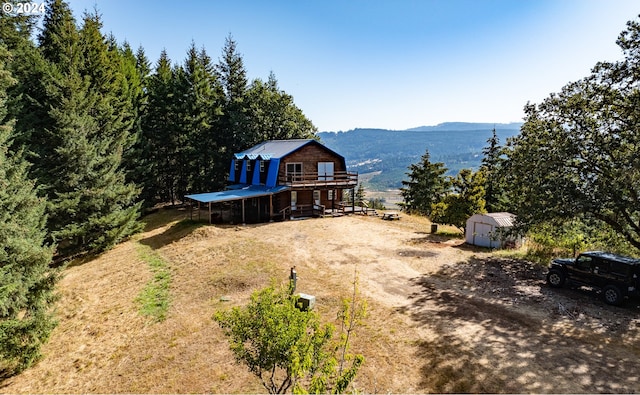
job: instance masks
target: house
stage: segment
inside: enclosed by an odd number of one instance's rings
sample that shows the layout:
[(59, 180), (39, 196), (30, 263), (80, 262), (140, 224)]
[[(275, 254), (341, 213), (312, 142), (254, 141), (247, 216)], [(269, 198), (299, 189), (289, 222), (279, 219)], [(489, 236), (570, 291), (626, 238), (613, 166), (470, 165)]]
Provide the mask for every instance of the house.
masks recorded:
[[(273, 220), (324, 215), (328, 213), (344, 212), (343, 198), (346, 190), (352, 193), (358, 182), (358, 174), (347, 171), (345, 158), (315, 140), (309, 139), (293, 139), (291, 140), (273, 140), (264, 142), (234, 155), (231, 161), (228, 180), (231, 184), (223, 191), (190, 195), (185, 196), (189, 201), (208, 205), (211, 222), (222, 218), (223, 206), (231, 212), (231, 222), (264, 222)], [(219, 208), (221, 215), (216, 215)]]
[(466, 243), (473, 245), (492, 248), (516, 247), (522, 244), (522, 240), (519, 236), (511, 235), (508, 231), (515, 225), (515, 215), (507, 212), (500, 212), (498, 213), (474, 214), (466, 221), (466, 233), (465, 235)]

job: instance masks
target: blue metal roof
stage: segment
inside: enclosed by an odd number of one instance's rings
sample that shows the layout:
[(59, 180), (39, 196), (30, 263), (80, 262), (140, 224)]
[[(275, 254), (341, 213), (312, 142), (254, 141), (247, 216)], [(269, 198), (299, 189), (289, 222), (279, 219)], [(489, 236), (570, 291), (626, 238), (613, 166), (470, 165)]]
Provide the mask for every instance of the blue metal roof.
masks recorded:
[(203, 203), (217, 203), (251, 198), (263, 196), (268, 196), (291, 189), (287, 186), (282, 186), (270, 187), (255, 185), (249, 185), (245, 186), (239, 185), (233, 185), (233, 189), (222, 191), (190, 195), (186, 195), (185, 197)]

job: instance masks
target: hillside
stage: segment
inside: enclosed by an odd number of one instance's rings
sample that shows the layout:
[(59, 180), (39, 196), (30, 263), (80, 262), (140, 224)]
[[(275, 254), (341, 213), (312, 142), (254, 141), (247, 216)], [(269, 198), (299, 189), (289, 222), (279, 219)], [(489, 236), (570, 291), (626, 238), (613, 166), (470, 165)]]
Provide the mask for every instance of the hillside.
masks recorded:
[[(317, 310), (326, 321), (334, 321), (342, 297), (349, 296), (355, 270), (359, 275), (361, 294), (367, 299), (369, 316), (356, 333), (352, 350), (364, 354), (366, 361), (354, 383), (358, 393), (613, 393), (640, 392), (638, 359), (640, 355), (638, 305), (619, 308), (605, 305), (589, 292), (549, 289), (544, 283), (544, 268), (464, 246), (461, 240), (427, 233), (430, 224), (423, 218), (404, 215), (400, 221), (383, 221), (377, 217), (354, 216), (242, 226), (211, 226), (185, 221), (185, 211), (163, 210), (146, 218), (146, 231), (93, 260), (67, 268), (58, 287), (60, 298), (57, 309), (59, 324), (43, 349), (44, 357), (35, 367), (2, 382), (2, 393), (264, 393), (260, 383), (242, 366), (235, 364), (226, 340), (211, 316), (218, 310), (245, 303), (252, 292), (269, 284), (270, 278), (286, 281), (291, 266), (297, 266), (299, 291), (317, 296)], [(142, 255), (157, 254), (167, 262), (170, 273), (170, 305), (165, 322), (155, 322), (141, 315), (136, 299), (154, 275)]]
[(505, 143), (508, 138), (518, 134), (521, 123), (499, 124), (463, 123), (445, 123), (434, 126), (427, 126), (401, 131), (381, 129), (356, 129), (344, 132), (323, 132), (318, 134), (322, 142), (345, 157), (350, 170), (357, 171), (361, 174), (379, 172), (367, 182), (370, 190), (382, 190), (399, 188), (409, 165), (418, 162), (428, 148), (432, 161), (443, 162), (448, 169), (448, 175), (454, 175), (464, 168), (478, 169), (482, 156), (482, 150), (491, 136), (494, 125), (501, 144)]

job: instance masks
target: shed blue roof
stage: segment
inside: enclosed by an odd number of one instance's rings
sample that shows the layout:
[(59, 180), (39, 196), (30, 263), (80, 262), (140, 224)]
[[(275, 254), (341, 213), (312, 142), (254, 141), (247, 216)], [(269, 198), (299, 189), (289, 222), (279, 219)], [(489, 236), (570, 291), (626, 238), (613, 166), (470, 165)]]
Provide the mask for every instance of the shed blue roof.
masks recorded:
[(271, 195), (288, 190), (291, 187), (285, 186), (268, 187), (259, 185), (232, 185), (230, 190), (216, 192), (188, 195), (184, 197), (203, 203), (217, 203), (251, 198)]

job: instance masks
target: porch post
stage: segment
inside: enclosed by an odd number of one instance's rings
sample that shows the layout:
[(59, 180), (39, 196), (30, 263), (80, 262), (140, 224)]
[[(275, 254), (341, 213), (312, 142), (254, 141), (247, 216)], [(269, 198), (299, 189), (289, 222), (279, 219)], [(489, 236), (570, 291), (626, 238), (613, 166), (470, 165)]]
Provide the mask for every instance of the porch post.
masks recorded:
[(209, 207), (209, 224), (212, 224), (211, 219), (211, 213), (212, 215), (211, 206), (211, 202), (208, 203)]
[(335, 207), (335, 198), (338, 191), (338, 189), (334, 190), (333, 189), (332, 196), (332, 200), (331, 205), (332, 205), (331, 209), (332, 213), (334, 213)]
[(354, 187), (351, 191), (352, 209), (352, 213), (355, 214), (355, 189)]
[(269, 196), (269, 209), (270, 221), (273, 221), (273, 215), (274, 217), (273, 208), (273, 194), (272, 194), (270, 195)]
[(246, 223), (245, 218), (245, 200), (247, 199), (242, 199), (242, 224), (244, 225)]

